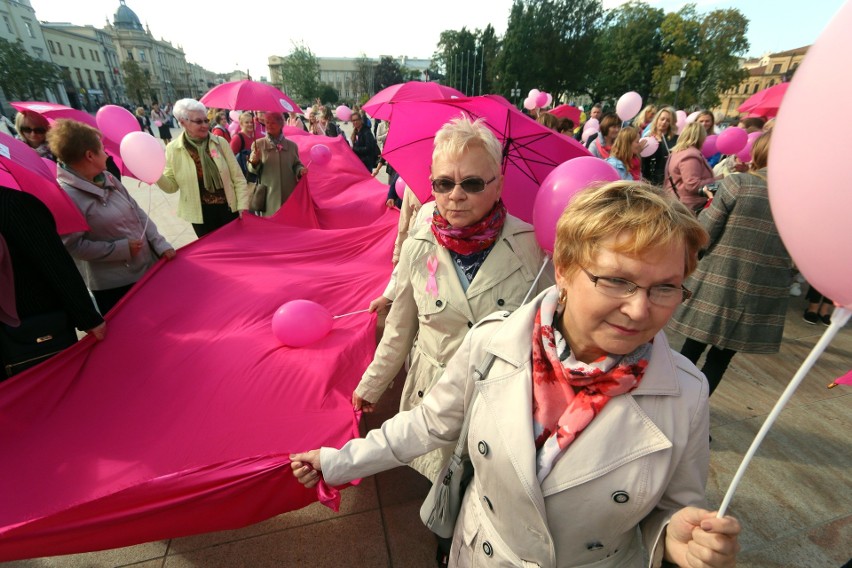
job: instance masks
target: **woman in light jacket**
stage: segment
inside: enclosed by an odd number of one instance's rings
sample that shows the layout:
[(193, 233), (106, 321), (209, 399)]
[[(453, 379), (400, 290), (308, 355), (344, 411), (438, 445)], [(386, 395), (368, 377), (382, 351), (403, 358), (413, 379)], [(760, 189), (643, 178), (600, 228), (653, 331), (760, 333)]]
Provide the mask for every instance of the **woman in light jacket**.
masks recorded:
[(174, 104), (173, 114), (185, 131), (166, 147), (166, 165), (162, 176), (156, 183), (166, 193), (180, 192), (178, 215), (192, 224), (196, 235), (200, 237), (224, 225), (238, 217), (238, 212), (248, 209), (248, 198), (246, 180), (228, 143), (223, 139), (209, 133), (209, 122), (204, 105), (193, 99), (181, 99)]
[[(363, 439), (349, 441), (342, 449), (324, 448), (290, 456), (295, 477), (310, 487), (322, 478), (333, 485), (398, 466), (436, 447), (454, 445), (466, 413), (471, 413), (467, 447), (475, 470), (455, 526), (450, 566), (639, 568), (647, 554), (655, 568), (665, 561), (681, 566), (734, 567), (740, 528), (735, 518), (720, 518), (702, 508), (709, 461), (707, 381), (690, 362), (670, 349), (662, 329), (680, 302), (690, 294), (681, 284), (696, 265), (698, 250), (707, 242), (707, 234), (688, 210), (653, 186), (621, 181), (584, 191), (573, 198), (558, 223), (554, 259), (557, 284), (512, 314), (494, 313), (469, 333), (437, 384), (419, 407), (390, 419)], [(493, 364), (480, 382), (473, 374), (493, 355)]]
[(664, 187), (674, 193), (682, 203), (695, 212), (701, 211), (712, 194), (704, 187), (716, 180), (712, 170), (701, 152), (702, 147), (707, 135), (703, 126), (699, 123), (694, 122), (687, 125), (679, 136), (677, 144), (672, 148), (668, 163)]
[(130, 195), (121, 182), (106, 170), (107, 155), (104, 151), (101, 133), (88, 125), (70, 120), (58, 120), (48, 134), (49, 146), (60, 162), (57, 172), (57, 180), (83, 214), (89, 227), (89, 231), (73, 233), (62, 237), (65, 247), (77, 263), (85, 282), (94, 295), (102, 314), (106, 314), (155, 263), (161, 256), (169, 259), (175, 256), (174, 248), (159, 234), (156, 226)]

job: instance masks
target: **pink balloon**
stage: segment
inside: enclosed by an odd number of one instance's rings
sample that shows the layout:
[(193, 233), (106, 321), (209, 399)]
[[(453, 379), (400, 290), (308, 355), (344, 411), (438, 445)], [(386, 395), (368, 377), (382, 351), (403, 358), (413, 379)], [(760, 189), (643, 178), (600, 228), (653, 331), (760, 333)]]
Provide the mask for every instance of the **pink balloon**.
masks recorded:
[(687, 116), (684, 110), (676, 110), (676, 125), (678, 133), (682, 131), (686, 124)]
[(232, 110), (229, 112), (229, 116), (232, 122), (238, 122), (240, 118), (240, 112), (236, 110)]
[(532, 96), (525, 98), (524, 104), (524, 108), (528, 110), (533, 110), (536, 106), (536, 102)]
[(240, 126), (238, 122), (231, 122), (228, 126), (228, 130), (231, 135), (236, 135), (239, 130), (240, 130)]
[(724, 154), (729, 155), (737, 154), (746, 145), (748, 138), (747, 132), (743, 129), (738, 127), (728, 127), (718, 135), (716, 143), (718, 151)]
[(400, 177), (396, 180), (395, 186), (395, 190), (398, 196), (402, 196), (404, 192), (406, 185), (406, 184), (403, 179)]
[(99, 109), (96, 115), (96, 122), (100, 131), (106, 137), (115, 142), (120, 143), (127, 134), (134, 132), (140, 132), (139, 124), (134, 115), (124, 108), (116, 105), (105, 105)]
[(166, 161), (164, 148), (159, 140), (147, 133), (137, 130), (126, 135), (122, 140), (120, 146), (120, 154), (125, 166), (130, 170), (134, 177), (149, 184), (155, 184), (160, 178), (164, 170)]
[(635, 117), (640, 111), (642, 107), (642, 100), (641, 95), (634, 91), (630, 91), (622, 95), (619, 99), (616, 105), (616, 113), (622, 121), (626, 121)]
[(584, 130), (595, 130), (595, 131), (599, 130), (599, 120), (594, 118), (589, 118), (586, 122), (584, 126)]
[(557, 221), (573, 196), (594, 182), (607, 182), (616, 181), (621, 178), (615, 168), (603, 160), (590, 156), (585, 156), (569, 160), (556, 167), (543, 181), (535, 199), (533, 213), (533, 224), (537, 241), (544, 250), (552, 254), (554, 247)]
[(347, 123), (350, 119), (352, 114), (352, 110), (348, 107), (344, 105), (341, 105), (336, 108), (335, 113), (338, 119)]
[(736, 155), (739, 160), (744, 163), (751, 162), (752, 157), (751, 152), (754, 141), (750, 138), (748, 138), (745, 145)]
[(546, 103), (544, 106), (548, 107), (551, 106), (553, 99), (552, 95), (550, 93), (546, 93), (547, 97)]
[(714, 134), (707, 136), (702, 146), (701, 150), (704, 157), (708, 159), (713, 156), (718, 152), (717, 146), (717, 142), (718, 136)]
[(535, 99), (541, 91), (537, 89), (531, 89), (528, 94), (528, 98), (535, 100)]
[(541, 108), (547, 106), (547, 93), (545, 92), (540, 92), (535, 98), (535, 103), (537, 107)]
[(273, 335), (284, 345), (292, 347), (303, 347), (321, 339), (327, 335), (333, 326), (333, 317), (324, 306), (310, 300), (294, 300), (281, 305), (272, 317), (272, 327)]
[[(803, 139), (803, 133), (813, 132), (813, 104), (830, 94), (846, 92), (852, 87), (852, 75), (837, 72), (838, 54), (852, 51), (852, 3), (844, 2), (809, 50), (806, 58), (797, 69), (779, 111), (769, 154), (769, 196), (773, 218), (786, 247), (797, 267), (815, 288), (841, 306), (852, 308), (852, 240), (849, 228), (849, 216), (852, 209), (852, 195), (844, 166), (826, 164), (826, 145), (811, 143)], [(830, 155), (843, 156), (852, 153), (852, 139), (842, 135), (832, 137)]]
[(650, 137), (642, 138), (646, 143), (644, 148), (639, 155), (642, 157), (649, 157), (655, 153), (659, 147), (659, 141), (651, 135)]
[(317, 144), (310, 148), (310, 155), (312, 163), (322, 166), (327, 164), (331, 160), (332, 154), (329, 148), (323, 144)]
[(695, 122), (700, 114), (701, 114), (701, 111), (695, 111), (686, 117), (686, 124), (689, 124)]
[(593, 138), (597, 136), (599, 132), (596, 128), (592, 128), (588, 129), (584, 129), (581, 137), (582, 143), (586, 144), (590, 138)]

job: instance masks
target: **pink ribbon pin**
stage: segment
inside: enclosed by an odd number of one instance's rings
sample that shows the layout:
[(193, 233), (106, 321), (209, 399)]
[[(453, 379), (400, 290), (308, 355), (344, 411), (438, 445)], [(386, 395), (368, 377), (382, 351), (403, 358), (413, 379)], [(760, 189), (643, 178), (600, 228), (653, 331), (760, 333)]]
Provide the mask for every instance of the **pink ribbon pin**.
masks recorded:
[(439, 293), (435, 275), (438, 267), (438, 258), (434, 255), (427, 258), (427, 267), (429, 274), (425, 290), (428, 293), (437, 298)]

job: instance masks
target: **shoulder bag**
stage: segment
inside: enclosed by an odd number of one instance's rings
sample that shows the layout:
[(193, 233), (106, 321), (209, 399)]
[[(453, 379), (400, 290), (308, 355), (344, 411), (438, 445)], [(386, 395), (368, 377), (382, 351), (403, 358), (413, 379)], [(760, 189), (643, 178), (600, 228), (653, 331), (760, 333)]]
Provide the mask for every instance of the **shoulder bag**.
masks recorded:
[(0, 357), (3, 361), (6, 377), (10, 377), (43, 361), (77, 342), (77, 335), (65, 311), (56, 311), (22, 318), (18, 328), (0, 323)]
[[(426, 526), (439, 537), (448, 538), (452, 536), (465, 491), (474, 473), (473, 465), (466, 451), (467, 439), (472, 408), (476, 399), (477, 391), (475, 387), (467, 410), (455, 451), (443, 468), (421, 507), (420, 512), (421, 519)], [(495, 354), (488, 353), (482, 363), (474, 372), (477, 381), (485, 378), (494, 360)]]
[(257, 174), (257, 180), (252, 191), (251, 191), (250, 195), (249, 210), (254, 211), (263, 212), (266, 208), (266, 202), (268, 191), (268, 186), (262, 184), (261, 179), (263, 168), (262, 162)]

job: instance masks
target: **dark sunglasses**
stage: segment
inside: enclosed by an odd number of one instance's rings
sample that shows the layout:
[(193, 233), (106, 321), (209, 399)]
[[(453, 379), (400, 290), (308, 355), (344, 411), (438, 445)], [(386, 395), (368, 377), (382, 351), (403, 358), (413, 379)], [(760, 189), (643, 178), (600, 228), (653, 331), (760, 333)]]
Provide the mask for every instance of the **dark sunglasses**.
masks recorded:
[(47, 130), (46, 128), (40, 127), (33, 128), (27, 127), (21, 127), (20, 129), (22, 133), (27, 134), (33, 133), (42, 135), (46, 134)]
[(488, 185), (496, 180), (496, 176), (487, 181), (479, 177), (473, 177), (467, 178), (458, 182), (452, 179), (446, 178), (438, 178), (431, 181), (432, 188), (435, 193), (444, 194), (452, 192), (458, 184), (464, 192), (469, 194), (474, 193), (479, 193), (485, 190)]

